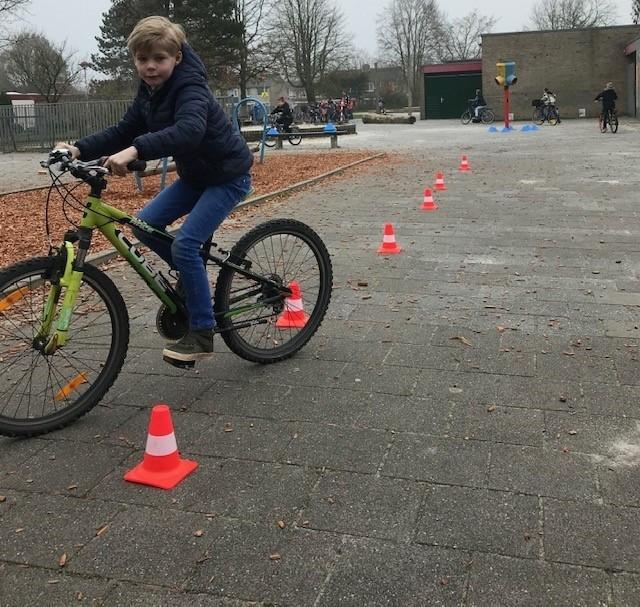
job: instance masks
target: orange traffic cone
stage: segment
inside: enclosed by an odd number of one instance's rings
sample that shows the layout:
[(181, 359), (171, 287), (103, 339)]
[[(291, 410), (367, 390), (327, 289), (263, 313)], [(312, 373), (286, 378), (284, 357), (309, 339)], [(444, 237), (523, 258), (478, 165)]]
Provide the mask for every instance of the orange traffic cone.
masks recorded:
[(179, 455), (169, 407), (165, 404), (158, 404), (153, 407), (150, 420), (144, 457), (141, 463), (126, 473), (124, 477), (126, 481), (143, 484), (163, 489), (171, 489), (197, 468), (198, 462), (181, 459)]
[(395, 237), (394, 231), (393, 224), (387, 222), (384, 227), (383, 241), (381, 245), (377, 251), (380, 254), (396, 254), (401, 252), (401, 247), (397, 243)]
[(447, 189), (445, 184), (444, 177), (444, 173), (439, 171), (436, 175), (436, 179), (435, 188), (436, 191), (443, 191)]
[(462, 155), (461, 162), (459, 167), (459, 171), (462, 172), (470, 172), (471, 168), (466, 155)]
[(276, 322), (276, 327), (281, 328), (304, 328), (310, 316), (304, 312), (301, 290), (297, 281), (292, 281), (289, 286), (291, 293), (285, 300), (285, 308), (279, 317)]
[(431, 189), (425, 187), (423, 198), (423, 203), (420, 210), (427, 211), (434, 211), (438, 209), (438, 207), (434, 200)]

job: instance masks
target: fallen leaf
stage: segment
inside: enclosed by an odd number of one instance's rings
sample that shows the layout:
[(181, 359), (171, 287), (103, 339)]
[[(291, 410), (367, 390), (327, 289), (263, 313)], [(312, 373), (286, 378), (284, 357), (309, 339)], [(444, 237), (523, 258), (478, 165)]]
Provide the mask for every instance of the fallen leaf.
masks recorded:
[(60, 556), (58, 563), (59, 567), (63, 567), (66, 565), (67, 559), (67, 555), (68, 554), (64, 553)]
[(449, 338), (452, 340), (458, 340), (465, 345), (471, 347), (473, 346), (472, 342), (463, 336), (456, 336)]
[(76, 484), (75, 484), (68, 486), (67, 489), (68, 490), (70, 491), (78, 489), (78, 485)]
[(357, 284), (358, 287), (368, 287), (368, 282), (364, 281), (358, 281)]
[(565, 403), (563, 402), (567, 402), (567, 397), (565, 396), (560, 396), (559, 399), (559, 401)]
[(196, 537), (201, 537), (204, 535), (204, 531), (203, 529), (199, 529), (195, 531), (193, 535)]
[(226, 422), (224, 426), (224, 432), (233, 432), (233, 428), (231, 423), (230, 422)]
[(491, 405), (487, 407), (487, 412), (489, 412), (490, 413), (495, 411), (496, 409), (496, 405)]
[(496, 326), (496, 330), (500, 333), (502, 333), (506, 331), (506, 327), (502, 326)]
[(0, 503), (1, 503), (5, 502), (7, 498), (5, 497), (7, 496), (1, 495), (0, 496)]
[(273, 553), (268, 557), (273, 561), (277, 561), (281, 559), (281, 555), (278, 553)]
[(97, 537), (100, 537), (105, 534), (108, 529), (109, 526), (110, 525), (106, 524), (97, 529), (96, 534)]
[(567, 356), (575, 356), (575, 353), (570, 351), (566, 351), (561, 353), (564, 355)]
[(286, 527), (286, 523), (282, 520), (281, 520), (277, 522), (277, 525), (280, 529), (284, 529)]
[(577, 433), (577, 431), (575, 430), (572, 430), (568, 431), (568, 434), (571, 435), (576, 435)]

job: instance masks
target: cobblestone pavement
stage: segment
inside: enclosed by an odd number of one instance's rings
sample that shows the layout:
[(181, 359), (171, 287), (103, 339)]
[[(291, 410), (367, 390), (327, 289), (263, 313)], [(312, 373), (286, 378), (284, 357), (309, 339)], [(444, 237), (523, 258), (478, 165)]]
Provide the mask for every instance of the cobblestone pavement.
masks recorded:
[[(0, 605), (210, 606), (287, 605), (298, 607), (468, 605), (637, 605), (640, 588), (640, 380), (638, 369), (640, 285), (638, 123), (622, 124), (618, 135), (600, 135), (594, 122), (568, 122), (533, 133), (494, 134), (453, 124), (373, 127), (352, 143), (407, 150), (406, 162), (317, 186), (276, 205), (273, 213), (306, 221), (321, 234), (332, 254), (336, 285), (329, 313), (316, 337), (295, 358), (266, 368), (246, 363), (216, 344), (217, 356), (194, 372), (179, 371), (161, 362), (161, 341), (153, 329), (156, 306), (118, 266), (111, 272), (124, 292), (132, 322), (131, 346), (122, 374), (101, 405), (65, 430), (25, 441), (0, 441)], [(171, 492), (124, 483), (122, 474), (141, 459), (151, 404), (160, 401), (171, 404), (180, 450), (201, 467)], [(423, 191), (438, 170), (446, 171), (448, 190), (437, 195), (438, 212), (419, 212)], [(375, 254), (386, 221), (392, 221), (403, 253), (386, 259)], [(461, 153), (468, 153), (473, 173), (456, 172)], [(223, 238), (228, 245), (241, 234), (230, 230)]]

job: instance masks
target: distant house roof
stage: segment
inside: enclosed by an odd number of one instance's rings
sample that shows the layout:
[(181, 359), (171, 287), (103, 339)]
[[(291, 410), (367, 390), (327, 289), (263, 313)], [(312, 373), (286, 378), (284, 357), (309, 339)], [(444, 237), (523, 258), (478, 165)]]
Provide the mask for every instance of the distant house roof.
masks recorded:
[(481, 58), (476, 60), (455, 61), (437, 64), (431, 64), (423, 65), (421, 68), (422, 73), (429, 74), (465, 73), (482, 72), (482, 62)]

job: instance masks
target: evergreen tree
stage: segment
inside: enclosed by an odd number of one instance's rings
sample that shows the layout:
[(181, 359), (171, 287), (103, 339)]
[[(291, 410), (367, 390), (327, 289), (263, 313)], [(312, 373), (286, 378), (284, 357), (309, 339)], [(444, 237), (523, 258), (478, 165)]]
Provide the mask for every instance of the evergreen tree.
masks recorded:
[(208, 70), (210, 78), (217, 79), (226, 73), (228, 65), (235, 64), (243, 26), (233, 20), (234, 0), (113, 0), (112, 6), (103, 16), (103, 23), (101, 27), (101, 36), (97, 37), (99, 52), (91, 57), (97, 69), (113, 78), (131, 80), (136, 78), (131, 58), (126, 45), (127, 37), (137, 22), (146, 16), (155, 15), (164, 16), (184, 27), (189, 43), (201, 57)]
[(632, 20), (634, 24), (639, 24), (640, 22), (640, 0), (633, 0), (632, 7)]

